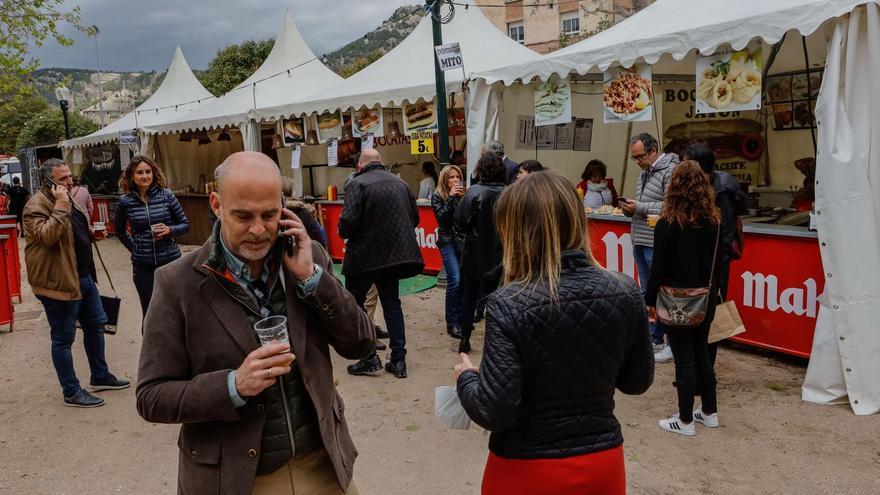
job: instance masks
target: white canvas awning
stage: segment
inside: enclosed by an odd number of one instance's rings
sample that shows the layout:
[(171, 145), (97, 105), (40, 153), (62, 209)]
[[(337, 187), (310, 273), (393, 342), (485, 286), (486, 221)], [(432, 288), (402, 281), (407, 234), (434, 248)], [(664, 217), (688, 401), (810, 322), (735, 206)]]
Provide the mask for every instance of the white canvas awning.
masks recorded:
[[(372, 64), (339, 84), (298, 103), (292, 102), (272, 107), (260, 105), (252, 115), (258, 120), (266, 120), (310, 113), (352, 108), (399, 105), (406, 101), (415, 102), (420, 99), (431, 101), (436, 93), (434, 69), (435, 59), (431, 19), (425, 16), (411, 34), (396, 47)], [(510, 64), (540, 60), (540, 55), (512, 40), (493, 25), (478, 8), (457, 8), (454, 19), (443, 27), (443, 43), (458, 42), (461, 48), (465, 71), (457, 69), (445, 72), (447, 93), (460, 92), (464, 72), (469, 73), (487, 71)]]
[[(653, 64), (666, 60), (681, 61), (694, 50), (707, 55), (713, 53), (719, 46), (728, 45), (741, 50), (753, 39), (759, 38), (770, 44), (779, 41), (787, 31), (796, 30), (804, 35), (811, 34), (828, 20), (848, 13), (861, 4), (876, 3), (876, 0), (658, 0), (645, 9), (609, 29), (538, 60), (485, 71), (475, 71), (475, 78), (483, 79), (490, 85), (500, 81), (509, 86), (517, 81), (529, 81), (536, 77), (545, 80), (554, 75), (566, 78), (571, 72), (583, 75), (592, 70), (604, 71), (610, 66), (618, 64), (627, 67), (638, 62)], [(654, 74), (679, 72), (655, 67)]]
[(329, 69), (318, 59), (302, 37), (289, 12), (271, 52), (257, 71), (235, 88), (202, 108), (163, 125), (151, 126), (143, 130), (148, 134), (159, 134), (239, 126), (249, 121), (251, 112), (256, 108), (264, 108), (301, 100), (317, 92), (340, 83), (344, 80)]
[(195, 76), (183, 55), (181, 49), (177, 47), (167, 73), (162, 83), (155, 93), (135, 110), (125, 115), (113, 123), (87, 136), (61, 142), (59, 146), (63, 148), (81, 147), (113, 142), (117, 140), (120, 131), (128, 131), (175, 120), (214, 99), (213, 95), (205, 89)]

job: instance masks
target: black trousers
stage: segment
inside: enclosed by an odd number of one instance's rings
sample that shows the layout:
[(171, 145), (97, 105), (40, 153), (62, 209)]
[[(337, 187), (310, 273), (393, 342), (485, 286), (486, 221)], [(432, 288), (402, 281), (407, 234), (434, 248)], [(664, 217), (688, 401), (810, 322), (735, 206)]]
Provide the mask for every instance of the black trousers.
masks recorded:
[(481, 299), (485, 307), (485, 301), (491, 293), (496, 290), (500, 282), (500, 278), (485, 279), (473, 278), (462, 274), (461, 280), (462, 286), (462, 305), (459, 314), (459, 325), (462, 335), (462, 339), (467, 340), (469, 339), (474, 328), (474, 322), (475, 310), (478, 306)]
[(154, 274), (157, 267), (155, 265), (136, 262), (133, 262), (133, 281), (137, 291), (142, 309), (142, 315), (145, 316), (149, 306), (153, 290), (154, 280)]
[(708, 415), (717, 412), (716, 382), (713, 367), (710, 362), (707, 346), (707, 340), (712, 318), (708, 318), (701, 326), (694, 328), (666, 328), (667, 339), (673, 353), (675, 368), (675, 376), (678, 400), (679, 415), (682, 421), (689, 423), (693, 421), (693, 412), (695, 391), (698, 385), (701, 393), (703, 411)]
[(391, 362), (405, 361), (406, 352), (405, 346), (406, 342), (404, 317), (399, 296), (399, 278), (384, 275), (380, 272), (361, 275), (348, 275), (345, 279), (345, 287), (353, 296), (358, 306), (363, 309), (366, 296), (372, 285), (376, 285), (389, 337), (389, 343), (391, 350)]

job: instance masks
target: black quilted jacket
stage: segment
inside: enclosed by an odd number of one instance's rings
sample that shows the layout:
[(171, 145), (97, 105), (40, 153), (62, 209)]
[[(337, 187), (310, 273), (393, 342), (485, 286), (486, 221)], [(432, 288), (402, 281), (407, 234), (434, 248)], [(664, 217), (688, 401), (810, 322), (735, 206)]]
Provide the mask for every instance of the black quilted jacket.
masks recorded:
[(399, 178), (386, 171), (381, 163), (375, 162), (366, 166), (348, 182), (345, 188), (345, 202), (338, 224), (338, 231), (341, 237), (347, 240), (342, 272), (346, 275), (361, 275), (379, 270), (402, 279), (414, 276), (422, 271), (424, 263), (414, 230), (419, 223), (419, 213), (415, 198), (409, 186)]
[(552, 303), (545, 283), (526, 288), (515, 285), (504, 286), (489, 297), (484, 352), (479, 373), (471, 371), (461, 374), (457, 384), (458, 394), (465, 409), (473, 421), (491, 432), (489, 449), (500, 457), (525, 459), (566, 457), (607, 450), (623, 443), (620, 426), (613, 413), (615, 388), (626, 394), (643, 394), (653, 382), (654, 362), (645, 304), (635, 283), (629, 278), (603, 270), (591, 263), (582, 251), (564, 253), (557, 303)]
[(454, 220), (458, 227), (464, 234), (465, 238), (461, 264), (461, 272), (469, 278), (480, 279), (500, 278), (503, 249), (495, 224), (494, 206), (504, 187), (503, 183), (485, 182), (470, 186), (455, 211)]
[[(161, 266), (181, 257), (180, 249), (174, 238), (186, 234), (191, 229), (188, 220), (178, 200), (170, 190), (153, 187), (147, 191), (147, 204), (141, 201), (136, 191), (119, 197), (115, 217), (115, 231), (118, 238), (131, 253), (131, 259), (135, 262)], [(162, 223), (171, 228), (172, 236), (157, 240), (152, 237), (151, 225)], [(131, 227), (131, 234), (126, 228), (129, 223)]]

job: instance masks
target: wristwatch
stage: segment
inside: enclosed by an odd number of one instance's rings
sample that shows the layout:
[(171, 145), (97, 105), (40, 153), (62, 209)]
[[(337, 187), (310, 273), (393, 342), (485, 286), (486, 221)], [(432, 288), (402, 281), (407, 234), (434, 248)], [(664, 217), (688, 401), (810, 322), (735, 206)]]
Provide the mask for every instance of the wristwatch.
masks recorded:
[(313, 263), (313, 273), (305, 279), (297, 281), (297, 284), (300, 289), (304, 291), (315, 279), (321, 275), (322, 270), (319, 265)]

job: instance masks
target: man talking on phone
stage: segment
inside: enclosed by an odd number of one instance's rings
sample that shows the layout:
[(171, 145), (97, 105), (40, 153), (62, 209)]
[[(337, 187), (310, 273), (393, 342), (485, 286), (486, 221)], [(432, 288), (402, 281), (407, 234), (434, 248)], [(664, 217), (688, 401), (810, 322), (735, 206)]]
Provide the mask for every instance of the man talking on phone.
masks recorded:
[[(231, 154), (214, 172), (219, 189), (210, 195), (210, 205), (217, 218), (211, 238), (200, 248), (157, 270), (152, 301), (145, 318), (137, 390), (137, 410), (146, 421), (181, 425), (179, 441), (178, 493), (333, 494), (357, 494), (352, 478), (356, 451), (345, 420), (343, 400), (335, 388), (329, 346), (345, 358), (358, 359), (374, 353), (373, 325), (332, 273), (332, 260), (319, 243), (310, 239), (302, 222), (291, 211), (282, 209), (280, 170), (270, 158), (256, 151)], [(252, 326), (268, 316), (286, 316), (289, 342), (261, 346)]]
[(50, 328), (52, 361), (62, 388), (64, 405), (75, 407), (96, 407), (104, 405), (104, 399), (95, 396), (82, 388), (75, 372), (71, 350), (75, 337), (77, 320), (82, 325), (83, 341), (91, 372), (90, 384), (92, 391), (116, 390), (128, 388), (130, 382), (116, 378), (109, 370), (104, 355), (104, 326), (107, 320), (95, 281), (95, 269), (92, 258), (90, 224), (86, 212), (70, 198), (69, 191), (73, 184), (71, 170), (62, 160), (48, 159), (41, 167), (40, 172), (44, 186), (25, 205), (23, 213), (24, 232), (26, 237), (25, 258), (29, 283), (34, 294), (43, 304)]

